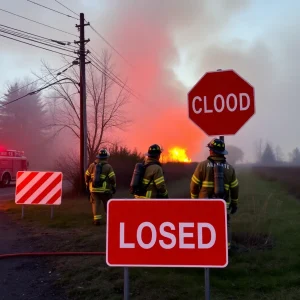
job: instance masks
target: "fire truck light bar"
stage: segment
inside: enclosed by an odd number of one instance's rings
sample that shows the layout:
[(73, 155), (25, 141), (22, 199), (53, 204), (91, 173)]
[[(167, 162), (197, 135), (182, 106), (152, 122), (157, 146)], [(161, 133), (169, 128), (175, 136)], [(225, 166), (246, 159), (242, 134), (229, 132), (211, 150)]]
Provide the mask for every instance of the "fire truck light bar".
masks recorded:
[(0, 151), (0, 156), (15, 157), (20, 157), (24, 156), (24, 151), (10, 150), (6, 150), (4, 151)]

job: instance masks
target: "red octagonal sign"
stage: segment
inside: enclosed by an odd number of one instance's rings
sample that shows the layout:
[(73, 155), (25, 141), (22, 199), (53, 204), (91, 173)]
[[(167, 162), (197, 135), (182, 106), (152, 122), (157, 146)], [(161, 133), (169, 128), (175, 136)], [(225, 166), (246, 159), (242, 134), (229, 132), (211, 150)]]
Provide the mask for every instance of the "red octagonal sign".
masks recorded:
[(255, 103), (254, 88), (233, 70), (224, 70), (226, 71), (207, 72), (188, 93), (188, 100), (189, 118), (197, 125), (208, 135), (234, 135), (255, 113)]

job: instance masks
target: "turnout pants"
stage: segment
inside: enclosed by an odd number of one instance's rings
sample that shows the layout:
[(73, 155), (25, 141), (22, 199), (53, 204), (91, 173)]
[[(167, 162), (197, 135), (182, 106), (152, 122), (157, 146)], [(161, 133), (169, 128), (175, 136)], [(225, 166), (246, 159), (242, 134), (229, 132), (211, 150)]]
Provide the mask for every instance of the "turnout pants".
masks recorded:
[(103, 203), (103, 205), (105, 213), (106, 215), (107, 209), (107, 202), (111, 199), (112, 195), (110, 193), (106, 193), (92, 192), (90, 197), (90, 201), (92, 205), (92, 209), (94, 220), (95, 221), (99, 221), (102, 219), (101, 210), (101, 203)]

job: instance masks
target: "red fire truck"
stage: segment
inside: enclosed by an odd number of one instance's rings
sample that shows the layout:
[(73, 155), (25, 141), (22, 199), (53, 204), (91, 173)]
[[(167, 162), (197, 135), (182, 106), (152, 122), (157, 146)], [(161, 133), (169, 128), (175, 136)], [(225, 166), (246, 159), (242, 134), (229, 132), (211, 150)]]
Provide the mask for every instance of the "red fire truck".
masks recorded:
[(10, 150), (2, 149), (0, 147), (0, 185), (1, 187), (5, 187), (9, 185), (11, 181), (15, 181), (16, 179), (16, 175), (18, 171), (26, 171), (28, 168), (28, 163), (27, 159), (24, 155), (24, 151)]

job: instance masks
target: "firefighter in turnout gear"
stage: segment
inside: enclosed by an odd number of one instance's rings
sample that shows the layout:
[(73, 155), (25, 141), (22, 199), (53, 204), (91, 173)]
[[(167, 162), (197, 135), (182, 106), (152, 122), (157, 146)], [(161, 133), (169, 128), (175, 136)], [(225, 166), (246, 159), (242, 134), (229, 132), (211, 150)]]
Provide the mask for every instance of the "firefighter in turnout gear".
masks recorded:
[(113, 169), (111, 165), (107, 161), (108, 157), (110, 156), (108, 151), (105, 149), (101, 149), (94, 162), (90, 165), (86, 171), (85, 176), (85, 181), (87, 188), (90, 193), (90, 201), (92, 205), (93, 216), (94, 218), (93, 225), (100, 225), (100, 220), (102, 219), (101, 210), (101, 202), (103, 203), (105, 214), (107, 211), (107, 202), (112, 198), (112, 194), (115, 194), (116, 190), (116, 177)]
[(229, 153), (225, 149), (225, 144), (221, 139), (215, 138), (207, 146), (210, 151), (210, 155), (206, 160), (199, 163), (195, 170), (191, 180), (190, 187), (191, 198), (195, 199), (198, 198), (202, 199), (213, 198), (224, 199), (227, 205), (228, 249), (230, 249), (231, 245), (230, 215), (236, 213), (238, 205), (239, 186), (235, 171), (235, 169), (228, 163), (226, 161), (225, 155)]
[(135, 198), (149, 199), (152, 198), (158, 199), (159, 198), (168, 198), (168, 192), (166, 186), (163, 170), (161, 165), (159, 161), (162, 150), (160, 146), (155, 143), (148, 148), (148, 152), (145, 154), (146, 158), (144, 162), (136, 164), (136, 168), (135, 168), (130, 186), (131, 193), (133, 194)]

